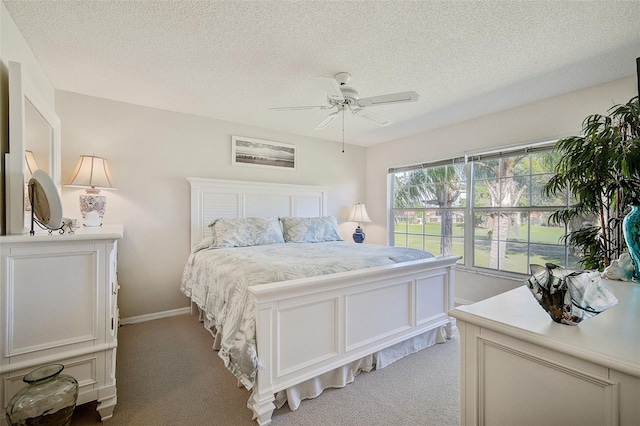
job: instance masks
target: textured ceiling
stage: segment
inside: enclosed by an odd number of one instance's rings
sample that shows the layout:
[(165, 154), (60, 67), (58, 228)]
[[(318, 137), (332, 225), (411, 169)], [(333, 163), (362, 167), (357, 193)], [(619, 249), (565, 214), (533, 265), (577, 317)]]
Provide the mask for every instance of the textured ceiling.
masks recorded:
[(503, 1), (499, 2), (383, 1), (39, 1), (3, 1), (56, 89), (202, 116), (209, 117), (328, 140), (341, 141), (342, 131), (340, 119), (321, 130), (312, 130), (329, 113), (325, 111), (272, 111), (272, 107), (326, 104), (326, 97), (312, 78), (347, 71), (352, 75), (351, 85), (364, 97), (413, 90), (421, 94), (418, 102), (369, 108), (395, 122), (382, 128), (369, 121), (346, 115), (345, 142), (367, 146), (412, 135), (429, 129), (635, 74), (635, 58), (640, 56), (640, 1)]

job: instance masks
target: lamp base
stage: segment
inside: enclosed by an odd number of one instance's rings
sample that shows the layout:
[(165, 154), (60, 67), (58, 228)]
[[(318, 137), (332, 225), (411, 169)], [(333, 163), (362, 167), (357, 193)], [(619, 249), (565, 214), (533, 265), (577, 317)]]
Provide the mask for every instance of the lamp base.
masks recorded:
[(365, 234), (360, 226), (358, 226), (352, 236), (355, 243), (363, 243), (365, 239)]
[[(80, 195), (80, 210), (84, 221), (84, 225), (89, 227), (96, 226), (101, 226), (101, 221), (106, 209), (106, 196), (89, 193)], [(87, 218), (88, 213), (93, 213), (88, 216)]]
[(102, 218), (99, 215), (97, 211), (91, 211), (86, 213), (83, 223), (85, 227), (97, 227), (102, 226), (102, 221), (101, 223)]

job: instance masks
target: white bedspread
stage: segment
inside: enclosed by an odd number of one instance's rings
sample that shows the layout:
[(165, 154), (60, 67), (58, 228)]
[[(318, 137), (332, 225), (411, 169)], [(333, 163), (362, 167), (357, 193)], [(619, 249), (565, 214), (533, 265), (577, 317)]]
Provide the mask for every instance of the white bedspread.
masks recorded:
[(258, 364), (255, 341), (255, 307), (247, 286), (361, 269), (433, 257), (430, 253), (413, 249), (373, 245), (365, 245), (342, 241), (318, 243), (289, 243), (247, 247), (207, 249), (191, 253), (183, 273), (181, 291), (193, 301), (203, 311), (207, 321), (221, 334), (219, 355), (227, 367), (247, 389), (252, 389), (256, 376)]

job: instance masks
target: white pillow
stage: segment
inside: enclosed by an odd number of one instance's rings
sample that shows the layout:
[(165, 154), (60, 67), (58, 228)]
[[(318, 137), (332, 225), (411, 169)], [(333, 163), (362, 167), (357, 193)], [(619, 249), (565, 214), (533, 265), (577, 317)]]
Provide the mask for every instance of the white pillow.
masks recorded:
[(310, 217), (306, 218), (296, 217), (284, 217), (280, 218), (283, 225), (283, 233), (285, 242), (309, 243), (331, 241), (342, 241), (338, 231), (338, 220), (333, 216), (325, 217)]

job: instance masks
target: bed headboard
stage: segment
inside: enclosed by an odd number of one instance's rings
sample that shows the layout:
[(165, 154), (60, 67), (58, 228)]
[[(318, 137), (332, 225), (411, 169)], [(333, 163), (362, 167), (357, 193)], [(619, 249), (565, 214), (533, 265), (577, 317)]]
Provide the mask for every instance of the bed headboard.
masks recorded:
[(215, 218), (232, 218), (277, 216), (314, 217), (327, 215), (327, 202), (328, 188), (316, 186), (242, 181), (223, 180), (188, 177), (191, 189), (191, 243), (192, 247), (205, 236), (211, 235), (208, 226)]

